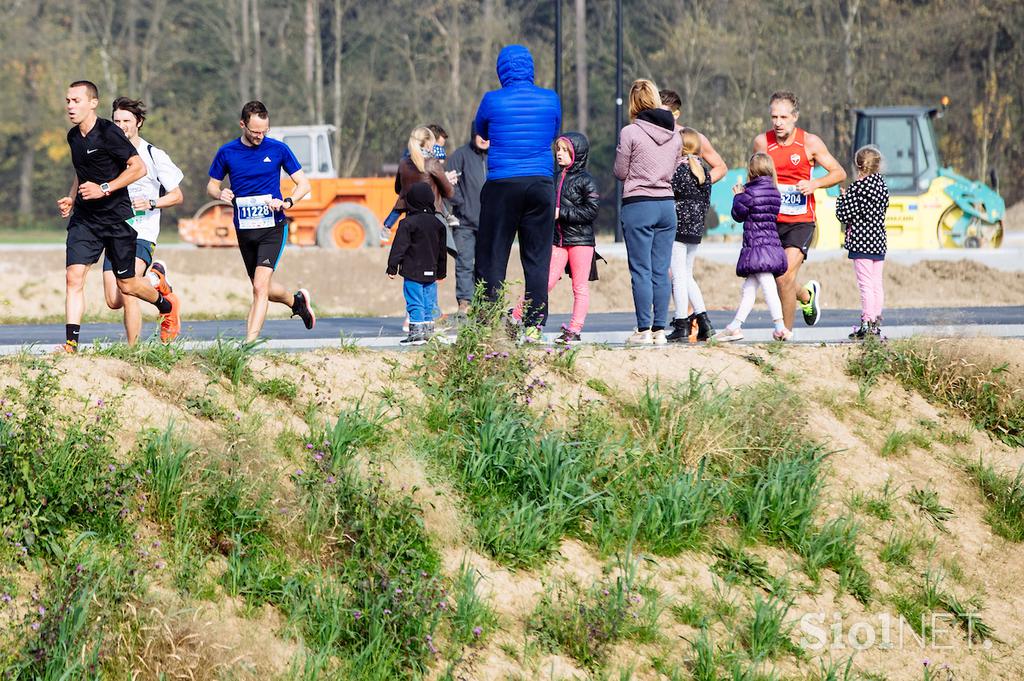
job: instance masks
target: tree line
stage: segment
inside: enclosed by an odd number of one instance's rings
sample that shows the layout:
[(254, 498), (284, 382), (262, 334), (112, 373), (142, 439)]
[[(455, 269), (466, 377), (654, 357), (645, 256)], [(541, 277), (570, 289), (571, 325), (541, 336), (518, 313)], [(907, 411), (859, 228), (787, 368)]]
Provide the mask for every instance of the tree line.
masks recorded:
[[(70, 4), (51, 0), (0, 0), (0, 194), (8, 198), (8, 223), (60, 227), (53, 201), (67, 191), (71, 179), (63, 101), (66, 84), (81, 77), (95, 81), (101, 90), (101, 115), (109, 116), (109, 102), (119, 95), (144, 98), (152, 113), (141, 134), (167, 150), (184, 171), (186, 202), (176, 217), (190, 214), (201, 204), (208, 165), (217, 147), (237, 134), (238, 111), (245, 100), (261, 98), (270, 108), (272, 125), (327, 123), (337, 127), (332, 153), (340, 175), (378, 175), (401, 154), (408, 131), (416, 124), (436, 121), (451, 132), (453, 146), (464, 142), (481, 93), (498, 86), (493, 63), (500, 47), (513, 41), (530, 46), (536, 60), (538, 85), (553, 86), (555, 2), (563, 5), (563, 128), (583, 130), (592, 141), (591, 170), (608, 198), (615, 187), (610, 170), (615, 144), (615, 0), (281, 0), (87, 0)], [(945, 164), (976, 180), (997, 171), (1007, 203), (1024, 198), (1024, 98), (1024, 3), (1011, 0), (624, 0), (624, 81), (650, 76), (660, 87), (678, 90), (683, 100), (682, 122), (707, 133), (731, 167), (744, 164), (752, 138), (767, 127), (767, 98), (774, 89), (791, 89), (801, 97), (801, 125), (820, 135), (846, 166), (851, 155), (852, 109), (862, 106), (935, 105), (946, 94), (953, 104), (936, 127)]]

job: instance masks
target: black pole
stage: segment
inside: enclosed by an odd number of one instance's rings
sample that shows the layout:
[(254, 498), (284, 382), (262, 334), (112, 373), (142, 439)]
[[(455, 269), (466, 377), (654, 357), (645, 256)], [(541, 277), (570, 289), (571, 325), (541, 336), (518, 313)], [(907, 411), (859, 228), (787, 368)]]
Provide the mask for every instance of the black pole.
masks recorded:
[[(616, 91), (615, 128), (616, 142), (623, 125), (623, 29), (622, 0), (616, 0)], [(617, 243), (623, 240), (621, 221), (622, 191), (623, 187), (622, 182), (616, 178), (615, 231), (615, 239)]]
[(554, 0), (555, 6), (555, 43), (554, 48), (555, 52), (554, 59), (554, 88), (558, 96), (560, 103), (562, 98), (562, 6), (562, 0)]

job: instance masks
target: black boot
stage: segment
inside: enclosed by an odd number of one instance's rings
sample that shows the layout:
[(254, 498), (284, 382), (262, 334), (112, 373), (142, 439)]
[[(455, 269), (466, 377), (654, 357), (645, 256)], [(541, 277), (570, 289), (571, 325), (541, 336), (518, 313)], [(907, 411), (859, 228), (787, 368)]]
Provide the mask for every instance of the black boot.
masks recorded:
[(679, 342), (687, 342), (691, 332), (693, 317), (692, 315), (685, 318), (679, 318), (673, 319), (671, 323), (673, 330), (667, 337), (667, 341), (672, 343)]
[(715, 332), (715, 331), (705, 311), (694, 315), (697, 326), (697, 333), (696, 340), (699, 342), (707, 341)]

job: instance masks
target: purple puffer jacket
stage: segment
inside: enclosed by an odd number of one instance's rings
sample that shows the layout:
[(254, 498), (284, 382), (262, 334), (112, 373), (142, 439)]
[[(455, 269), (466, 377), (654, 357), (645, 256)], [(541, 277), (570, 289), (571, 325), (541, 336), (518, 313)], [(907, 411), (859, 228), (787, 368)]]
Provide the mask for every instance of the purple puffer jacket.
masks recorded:
[(787, 260), (778, 233), (777, 218), (781, 204), (781, 196), (772, 179), (763, 175), (746, 184), (744, 191), (734, 196), (732, 216), (735, 221), (743, 223), (743, 245), (737, 262), (736, 271), (737, 276), (744, 277), (760, 273), (770, 273), (777, 276), (787, 272)]

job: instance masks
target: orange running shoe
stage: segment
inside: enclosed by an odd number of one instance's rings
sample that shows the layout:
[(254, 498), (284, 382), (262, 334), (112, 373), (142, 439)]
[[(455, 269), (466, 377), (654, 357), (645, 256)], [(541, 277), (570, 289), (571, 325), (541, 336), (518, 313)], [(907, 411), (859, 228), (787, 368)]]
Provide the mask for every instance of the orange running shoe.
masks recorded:
[(179, 335), (181, 326), (180, 313), (180, 302), (178, 298), (175, 294), (168, 291), (163, 297), (171, 304), (171, 310), (168, 314), (161, 315), (160, 332), (160, 338), (162, 342), (167, 343), (173, 340)]
[(74, 354), (78, 352), (78, 345), (77, 341), (70, 340), (54, 348), (53, 354)]
[(153, 285), (160, 294), (167, 297), (173, 290), (166, 280), (166, 266), (162, 261), (154, 260), (151, 266), (148, 274), (152, 275), (149, 280), (157, 279)]

